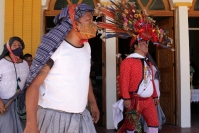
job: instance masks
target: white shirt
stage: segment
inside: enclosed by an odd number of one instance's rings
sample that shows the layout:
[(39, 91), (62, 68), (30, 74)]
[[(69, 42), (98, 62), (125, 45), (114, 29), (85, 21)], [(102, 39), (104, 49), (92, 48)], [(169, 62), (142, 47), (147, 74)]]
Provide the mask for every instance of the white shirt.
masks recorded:
[[(0, 98), (3, 99), (8, 99), (14, 95), (16, 93), (17, 87), (16, 75), (14, 65), (13, 63), (9, 61), (4, 58), (0, 60)], [(29, 67), (26, 61), (22, 60), (24, 61), (20, 63), (16, 63), (15, 65), (17, 73), (17, 77), (20, 78), (21, 81), (18, 82), (20, 89), (23, 89), (24, 86), (27, 78), (28, 76), (29, 71)]]
[(51, 57), (52, 60), (53, 58), (54, 63), (53, 67), (52, 67), (42, 85), (40, 86), (39, 105), (43, 107), (44, 108), (48, 108), (52, 109), (59, 110), (71, 113), (78, 113), (83, 112), (86, 106), (88, 97), (89, 82), (90, 64), (91, 54), (90, 47), (89, 43), (84, 43), (84, 46), (81, 48), (77, 48), (65, 41), (63, 41), (56, 51), (55, 51)]

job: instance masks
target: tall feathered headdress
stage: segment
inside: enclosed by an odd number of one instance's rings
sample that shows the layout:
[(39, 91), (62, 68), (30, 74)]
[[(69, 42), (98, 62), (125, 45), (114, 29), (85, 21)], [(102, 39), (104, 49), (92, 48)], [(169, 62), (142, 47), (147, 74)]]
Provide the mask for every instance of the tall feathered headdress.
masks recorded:
[[(99, 2), (98, 5), (95, 9), (95, 12), (100, 16), (105, 16), (107, 21), (105, 22), (98, 22), (97, 24), (101, 29), (97, 32), (102, 34), (101, 39), (115, 37), (125, 38), (132, 37), (132, 39), (130, 45), (132, 45), (135, 40), (150, 40), (157, 46), (161, 46), (164, 48), (168, 48), (174, 51), (173, 47), (172, 49), (170, 45), (171, 43), (172, 45), (172, 39), (167, 36), (165, 32), (156, 25), (155, 24), (155, 20), (148, 16), (145, 10), (141, 11), (137, 10), (134, 2), (123, 2), (119, 0), (110, 0), (110, 4), (106, 5), (101, 5)], [(103, 31), (103, 29), (106, 29), (106, 32)]]

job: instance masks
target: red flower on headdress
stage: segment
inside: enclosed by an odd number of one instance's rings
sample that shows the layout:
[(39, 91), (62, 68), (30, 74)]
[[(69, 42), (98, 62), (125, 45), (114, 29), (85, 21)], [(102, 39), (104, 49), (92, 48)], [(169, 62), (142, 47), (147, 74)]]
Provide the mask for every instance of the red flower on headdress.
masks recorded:
[[(146, 41), (151, 40), (155, 45), (163, 43), (166, 43), (163, 45), (167, 46), (167, 44), (172, 42), (165, 41), (164, 40), (164, 35), (165, 37), (164, 31), (159, 29), (158, 26), (155, 26), (155, 20), (147, 16), (146, 11), (138, 11), (136, 8), (135, 3), (124, 2), (120, 1), (115, 2), (112, 0), (109, 1), (113, 4), (112, 5), (105, 6), (101, 6), (99, 3), (96, 9), (97, 10), (99, 14), (103, 14), (110, 23), (100, 22), (98, 23), (98, 27), (107, 29), (109, 33), (110, 32), (117, 34), (119, 36), (118, 34), (124, 34), (126, 38), (127, 37), (132, 37), (131, 44), (132, 46), (132, 42), (136, 39), (140, 40), (141, 39), (148, 40)], [(116, 36), (112, 36), (115, 37), (117, 37)]]

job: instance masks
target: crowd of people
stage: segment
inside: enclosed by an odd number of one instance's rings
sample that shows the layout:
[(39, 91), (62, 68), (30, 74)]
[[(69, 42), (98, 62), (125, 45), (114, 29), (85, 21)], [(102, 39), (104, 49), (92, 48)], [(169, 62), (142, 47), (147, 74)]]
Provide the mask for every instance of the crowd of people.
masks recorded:
[[(89, 77), (90, 71), (91, 49), (87, 40), (96, 36), (97, 26), (93, 21), (93, 8), (85, 4), (72, 4), (62, 9), (60, 14), (55, 17), (54, 22), (56, 26), (50, 31), (44, 35), (34, 57), (29, 53), (22, 55), (25, 45), (22, 39), (15, 36), (10, 38), (4, 46), (4, 49), (0, 57), (0, 133), (69, 133), (96, 133), (94, 123), (98, 122), (100, 114), (93, 92), (91, 81)], [(135, 50), (121, 64), (119, 81), (120, 95), (124, 102), (124, 106), (127, 112), (133, 109), (138, 111), (138, 117), (141, 113), (148, 126), (147, 133), (158, 133), (159, 122), (156, 107), (159, 103), (158, 98), (158, 94), (155, 86), (155, 80), (159, 80), (159, 71), (156, 65), (148, 53), (148, 47), (149, 39), (140, 38), (136, 38), (130, 46)], [(136, 127), (135, 123), (131, 123), (127, 118), (122, 126), (117, 133), (133, 133)], [(25, 118), (21, 118), (20, 110), (26, 107)], [(86, 110), (87, 103), (90, 105), (91, 111)]]

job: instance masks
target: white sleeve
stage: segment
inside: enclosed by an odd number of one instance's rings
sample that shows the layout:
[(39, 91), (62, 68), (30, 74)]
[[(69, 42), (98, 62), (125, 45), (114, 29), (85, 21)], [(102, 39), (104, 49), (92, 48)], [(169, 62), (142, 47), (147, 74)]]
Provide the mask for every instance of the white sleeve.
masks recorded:
[(87, 42), (85, 42), (84, 45), (89, 53), (90, 55), (90, 67), (91, 65), (91, 60), (92, 62), (91, 57), (91, 48), (89, 43)]
[(158, 97), (159, 99), (160, 95), (159, 84), (159, 80), (155, 79), (154, 81), (156, 90)]
[(2, 74), (2, 69), (3, 65), (1, 59), (0, 61), (0, 68), (1, 66), (0, 73), (0, 80), (1, 82)]
[(60, 46), (61, 48), (62, 42), (59, 47), (57, 49), (52, 55), (50, 58), (54, 61), (58, 58), (61, 50)]
[[(158, 97), (159, 99), (160, 95), (159, 84), (159, 80), (158, 79), (154, 79), (155, 86)], [(156, 74), (157, 70), (153, 65), (154, 75), (153, 75), (155, 78), (155, 72)]]

